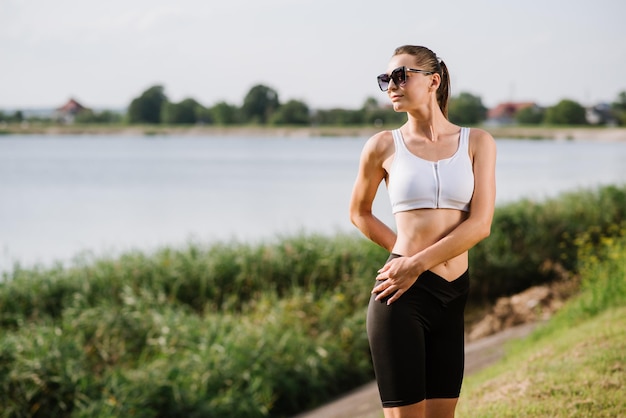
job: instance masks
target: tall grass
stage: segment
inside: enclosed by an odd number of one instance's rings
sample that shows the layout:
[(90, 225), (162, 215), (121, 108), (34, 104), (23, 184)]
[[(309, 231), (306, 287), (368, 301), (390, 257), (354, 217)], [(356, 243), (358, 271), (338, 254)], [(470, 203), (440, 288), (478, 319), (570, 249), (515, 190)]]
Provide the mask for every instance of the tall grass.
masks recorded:
[(626, 186), (606, 186), (593, 190), (584, 190), (562, 194), (558, 197), (539, 202), (524, 200), (497, 208), (494, 217), (491, 236), (476, 246), (470, 253), (470, 263), (474, 280), (472, 297), (476, 299), (491, 300), (504, 294), (513, 294), (534, 285), (557, 279), (561, 271), (575, 272), (577, 268), (578, 252), (576, 238), (584, 234), (591, 244), (597, 244), (602, 237), (615, 235), (626, 223)]
[(153, 254), (129, 253), (117, 259), (97, 260), (70, 269), (16, 270), (12, 278), (0, 286), (0, 307), (3, 331), (0, 342), (0, 417), (52, 416), (57, 417), (163, 416), (242, 417), (288, 416), (318, 404), (372, 378), (365, 335), (364, 312), (375, 271), (385, 259), (385, 252), (361, 239), (346, 235), (330, 239), (320, 236), (288, 237), (275, 243), (253, 246), (241, 244), (202, 246), (194, 244), (182, 250), (164, 249)]
[(553, 417), (557, 418), (582, 417), (619, 417), (626, 416), (623, 388), (626, 383), (624, 368), (626, 357), (626, 231), (622, 229), (614, 237), (601, 239), (597, 245), (592, 245), (586, 236), (579, 237), (579, 271), (582, 277), (581, 293), (569, 302), (550, 321), (527, 339), (511, 346), (503, 362), (465, 380), (458, 417)]
[[(307, 235), (279, 238), (273, 242), (252, 245), (235, 242), (204, 245), (193, 243), (181, 249), (165, 248), (150, 254), (133, 251), (116, 258), (84, 259), (69, 267), (16, 269), (0, 283), (0, 417), (96, 417), (127, 416), (154, 417), (286, 417), (320, 404), (373, 378), (365, 332), (365, 310), (376, 271), (386, 259), (385, 251), (355, 234), (333, 236)], [(593, 250), (617, 235), (624, 220), (626, 188), (608, 187), (592, 192), (580, 192), (542, 203), (522, 202), (497, 209), (492, 236), (472, 252), (472, 274), (477, 300), (551, 277), (540, 269), (546, 260), (557, 260), (569, 269), (601, 276), (584, 263), (578, 264), (580, 241)]]
[(626, 306), (626, 227), (617, 229), (614, 235), (602, 237), (598, 240), (590, 234), (582, 234), (575, 240), (578, 250), (578, 271), (582, 278), (581, 287), (578, 296), (569, 302), (556, 316), (549, 325), (543, 328), (535, 336), (539, 338), (555, 329), (573, 326), (611, 309)]
[(2, 325), (17, 324), (25, 318), (33, 320), (43, 317), (58, 318), (66, 307), (78, 305), (83, 308), (94, 306), (105, 300), (114, 305), (123, 304), (123, 294), (133, 293), (141, 297), (160, 298), (171, 304), (187, 308), (199, 313), (217, 311), (239, 311), (265, 291), (285, 296), (294, 289), (303, 288), (316, 295), (341, 287), (356, 297), (362, 295), (362, 290), (371, 284), (359, 279), (363, 277), (371, 278), (386, 257), (383, 250), (351, 235), (338, 235), (332, 239), (319, 235), (302, 235), (282, 239), (275, 243), (251, 245), (241, 243), (217, 244), (206, 246), (193, 243), (182, 249), (165, 248), (152, 254), (131, 252), (114, 259), (84, 260), (73, 268), (33, 269), (17, 269), (1, 283), (0, 306), (3, 312)]

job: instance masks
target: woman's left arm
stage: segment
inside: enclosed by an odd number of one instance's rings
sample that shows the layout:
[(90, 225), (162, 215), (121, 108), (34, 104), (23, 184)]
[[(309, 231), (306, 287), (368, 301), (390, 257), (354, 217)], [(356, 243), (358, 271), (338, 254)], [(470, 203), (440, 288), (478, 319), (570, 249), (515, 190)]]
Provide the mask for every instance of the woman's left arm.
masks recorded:
[(387, 302), (391, 303), (399, 298), (415, 281), (418, 276), (425, 271), (465, 252), (490, 235), (491, 226), (495, 205), (496, 183), (495, 177), (496, 155), (496, 145), (492, 135), (482, 130), (472, 128), (470, 139), (470, 153), (473, 157), (474, 191), (468, 217), (447, 235), (435, 243), (410, 257), (397, 258), (386, 264), (379, 272), (377, 280), (384, 281), (375, 288), (373, 293), (378, 293), (377, 300), (392, 295)]

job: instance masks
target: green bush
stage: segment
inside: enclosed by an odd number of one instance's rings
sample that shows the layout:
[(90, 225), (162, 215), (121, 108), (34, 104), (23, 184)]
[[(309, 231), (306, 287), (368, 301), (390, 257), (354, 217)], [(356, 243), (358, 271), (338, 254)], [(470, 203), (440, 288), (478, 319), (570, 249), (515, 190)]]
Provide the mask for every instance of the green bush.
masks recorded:
[[(355, 233), (334, 236), (306, 235), (280, 238), (273, 242), (250, 245), (233, 242), (202, 245), (193, 242), (181, 249), (164, 248), (151, 254), (131, 252), (116, 258), (80, 259), (71, 267), (16, 269), (0, 283), (0, 417), (100, 417), (123, 416), (156, 417), (286, 417), (316, 406), (373, 378), (365, 329), (365, 312), (376, 270), (385, 262), (386, 252)], [(593, 256), (624, 261), (622, 237), (626, 207), (626, 188), (610, 186), (594, 191), (572, 193), (540, 203), (525, 201), (497, 208), (491, 236), (470, 252), (475, 302), (554, 278), (556, 272), (544, 266), (558, 264), (564, 269), (595, 277), (624, 277), (624, 269), (605, 273), (587, 262)], [(590, 306), (624, 303), (625, 282), (599, 280)], [(622, 247), (606, 247), (606, 243), (616, 241)]]
[(182, 250), (164, 249), (150, 255), (130, 252), (116, 259), (84, 260), (72, 268), (18, 270), (0, 286), (0, 306), (3, 331), (0, 340), (0, 387), (0, 416), (37, 416), (37, 411), (56, 417), (83, 416), (97, 417), (114, 416), (222, 416), (245, 417), (288, 416), (314, 406), (372, 378), (365, 329), (365, 310), (374, 273), (385, 258), (384, 251), (359, 238), (345, 235), (331, 240), (321, 236), (300, 236), (254, 246), (240, 244), (204, 246), (193, 244)]
[(598, 315), (615, 308), (623, 308), (626, 304), (626, 228), (622, 227), (613, 236), (600, 238), (599, 242), (590, 234), (583, 234), (576, 239), (576, 245), (578, 253), (578, 263), (577, 270), (582, 279), (580, 292), (571, 300), (552, 318), (550, 322), (533, 334), (532, 341), (539, 340), (547, 335), (574, 327)]
[(576, 306), (587, 316), (596, 315), (610, 308), (623, 307), (626, 303), (626, 227), (615, 236), (602, 238), (598, 244), (594, 243), (595, 239), (589, 241), (587, 236), (581, 236), (578, 241), (579, 249), (579, 272), (584, 279), (582, 283), (582, 297)]
[(473, 280), (472, 300), (491, 300), (502, 295), (515, 293), (534, 285), (547, 282), (559, 277), (559, 272), (563, 270), (571, 272), (576, 272), (578, 254), (575, 238), (585, 233), (594, 244), (602, 237), (615, 235), (626, 222), (626, 187), (606, 186), (593, 191), (581, 191), (564, 194), (558, 197), (541, 202), (525, 200), (497, 208), (494, 217), (491, 236), (476, 246), (470, 253), (470, 264)]

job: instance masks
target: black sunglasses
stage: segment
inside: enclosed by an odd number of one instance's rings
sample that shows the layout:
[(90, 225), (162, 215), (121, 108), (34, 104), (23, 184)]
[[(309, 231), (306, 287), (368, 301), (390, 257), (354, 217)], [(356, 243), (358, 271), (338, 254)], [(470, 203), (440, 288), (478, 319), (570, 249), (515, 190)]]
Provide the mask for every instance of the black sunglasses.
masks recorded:
[(403, 66), (395, 69), (389, 74), (382, 74), (377, 77), (378, 85), (383, 92), (388, 90), (390, 81), (393, 81), (396, 86), (403, 86), (407, 79), (407, 72), (423, 73), (428, 75), (433, 74), (433, 72), (410, 68), (405, 67), (407, 66)]

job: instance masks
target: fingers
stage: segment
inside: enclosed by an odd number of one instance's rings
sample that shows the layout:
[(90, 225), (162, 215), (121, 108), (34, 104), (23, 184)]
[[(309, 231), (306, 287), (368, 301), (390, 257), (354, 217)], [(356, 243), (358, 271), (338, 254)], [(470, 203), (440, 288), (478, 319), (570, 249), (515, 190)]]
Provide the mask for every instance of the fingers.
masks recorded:
[[(382, 282), (384, 283), (379, 284), (373, 288), (374, 289), (370, 292), (373, 294), (379, 294), (378, 296), (380, 296), (380, 292), (381, 293), (386, 291), (390, 286), (390, 284), (386, 282)], [(380, 299), (377, 297), (376, 300)]]
[(388, 263), (381, 268), (377, 271), (378, 275), (377, 279), (382, 275), (387, 272), (388, 272), (390, 268), (390, 264)]
[[(398, 270), (399, 266), (396, 260), (391, 260), (378, 270), (378, 275), (376, 276), (376, 280), (382, 282), (375, 286), (371, 293), (377, 295), (375, 299), (377, 301), (389, 298), (386, 302), (388, 306), (395, 301), (406, 291), (405, 287), (407, 287), (407, 278), (402, 275)], [(409, 287), (411, 283), (408, 283)]]
[(374, 300), (380, 301), (388, 297), (390, 298), (385, 302), (389, 305), (398, 299), (405, 291), (405, 290), (399, 287), (388, 282), (383, 282), (377, 286), (372, 290), (372, 294), (378, 293)]
[(376, 300), (380, 300), (390, 295), (395, 291), (399, 289), (398, 285), (392, 277), (391, 264), (387, 262), (382, 268), (378, 270), (378, 274), (376, 277), (377, 282), (378, 280), (383, 282), (374, 287), (371, 294), (378, 293)]
[(390, 270), (392, 266), (392, 262), (387, 262), (383, 267), (378, 270), (376, 280), (384, 280), (391, 279), (392, 274), (391, 270)]
[(387, 305), (391, 305), (394, 302), (404, 293), (404, 290), (402, 289), (398, 289), (387, 301)]
[(394, 292), (400, 289), (398, 285), (394, 284), (389, 280), (387, 280), (375, 286), (371, 293), (373, 294), (377, 294), (376, 300), (379, 300), (391, 295)]

